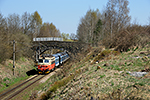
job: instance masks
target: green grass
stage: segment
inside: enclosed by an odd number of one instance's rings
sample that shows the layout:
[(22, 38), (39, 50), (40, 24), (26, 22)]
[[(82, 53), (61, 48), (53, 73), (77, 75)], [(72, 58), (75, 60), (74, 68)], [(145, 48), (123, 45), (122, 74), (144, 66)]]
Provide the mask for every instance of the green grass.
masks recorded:
[(3, 80), (5, 82), (7, 80), (11, 80), (7, 77), (6, 76)]
[(47, 92), (42, 94), (41, 97), (42, 100), (46, 100), (51, 97), (51, 94), (57, 90), (59, 88), (65, 85), (71, 80), (73, 79), (74, 75), (66, 77), (64, 79), (57, 81), (49, 88)]
[(100, 75), (100, 78), (102, 78), (106, 76), (105, 73), (104, 75)]
[(112, 69), (120, 71), (123, 69), (119, 68), (119, 66), (117, 65), (110, 65), (109, 69)]
[[(28, 76), (24, 77), (19, 77), (10, 79), (6, 77), (7, 78), (4, 78), (2, 83), (1, 84), (5, 87), (1, 87), (0, 89), (0, 92), (12, 86), (17, 83), (19, 83), (24, 80), (30, 77)], [(9, 83), (6, 83), (6, 81), (9, 81)], [(8, 87), (5, 86), (8, 85)]]
[[(52, 77), (45, 83), (40, 84), (40, 86), (38, 86), (34, 89), (40, 91), (38, 90), (47, 91), (39, 98), (45, 98), (47, 99), (54, 95), (50, 95), (53, 94), (55, 94), (53, 99), (60, 99), (63, 94), (60, 94), (60, 91), (65, 88), (66, 84), (69, 89), (68, 91), (64, 93), (67, 95), (73, 93), (70, 88), (75, 88), (67, 84), (69, 82), (73, 82), (68, 84), (74, 84), (72, 78), (69, 78), (69, 73), (74, 73), (75, 76), (76, 74), (75, 81), (76, 83), (81, 76), (81, 81), (85, 81), (83, 83), (77, 84), (76, 88), (79, 89), (78, 87), (81, 86), (86, 87), (90, 87), (92, 95), (96, 94), (98, 90), (101, 94), (105, 95), (104, 94), (108, 95), (113, 93), (114, 91), (118, 91), (118, 89), (122, 89), (123, 91), (127, 91), (124, 93), (129, 93), (132, 92), (130, 88), (134, 86), (132, 85), (137, 85), (143, 87), (149, 85), (150, 87), (150, 82), (148, 78), (137, 78), (129, 75), (126, 71), (132, 71), (130, 72), (137, 71), (138, 71), (144, 68), (143, 67), (147, 62), (142, 61), (142, 59), (131, 58), (135, 56), (135, 55), (138, 56), (137, 50), (132, 50), (134, 51), (132, 55), (130, 52), (124, 52), (119, 55), (118, 56), (118, 52), (114, 52), (114, 55), (112, 52), (114, 51), (109, 52), (109, 50), (104, 51), (103, 54), (101, 53), (97, 53), (100, 55), (102, 55), (102, 56), (98, 58), (98, 56), (93, 57), (94, 53), (90, 53), (89, 55), (79, 62), (73, 64), (69, 72), (69, 69), (66, 75), (66, 78), (62, 79), (63, 78), (55, 78), (58, 76)], [(97, 64), (92, 64), (88, 61), (94, 60), (96, 60), (94, 61), (102, 59), (101, 58), (105, 60)], [(85, 71), (85, 73), (80, 70), (85, 67), (89, 69)], [(102, 69), (99, 69), (96, 71), (97, 66), (101, 66)], [(77, 90), (79, 91), (79, 95), (83, 91), (85, 92), (83, 88), (82, 90)], [(102, 66), (107, 63), (111, 66)], [(109, 56), (113, 57), (110, 59), (105, 59)], [(149, 90), (142, 90), (148, 93), (150, 92)], [(95, 86), (96, 82), (98, 85), (98, 87)], [(113, 56), (114, 57), (117, 56), (114, 60)], [(124, 64), (119, 64), (120, 62)], [(120, 95), (125, 95), (123, 92), (123, 94)], [(131, 50), (130, 50), (131, 52), (133, 51)], [(122, 73), (119, 72), (122, 71)], [(129, 88), (126, 87), (130, 86), (129, 87)], [(73, 95), (72, 95), (70, 96), (75, 96)]]
[(114, 86), (114, 82), (112, 80), (111, 85), (112, 86)]

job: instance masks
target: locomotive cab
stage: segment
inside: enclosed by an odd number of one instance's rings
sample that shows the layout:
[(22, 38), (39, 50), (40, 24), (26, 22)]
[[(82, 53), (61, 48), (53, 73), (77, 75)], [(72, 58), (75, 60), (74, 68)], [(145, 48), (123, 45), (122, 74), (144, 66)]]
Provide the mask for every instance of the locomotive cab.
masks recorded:
[(38, 69), (38, 71), (40, 74), (43, 73), (47, 74), (48, 73), (52, 70), (54, 69), (55, 65), (55, 57), (54, 57), (51, 55), (47, 56), (43, 55), (39, 57), (37, 69)]

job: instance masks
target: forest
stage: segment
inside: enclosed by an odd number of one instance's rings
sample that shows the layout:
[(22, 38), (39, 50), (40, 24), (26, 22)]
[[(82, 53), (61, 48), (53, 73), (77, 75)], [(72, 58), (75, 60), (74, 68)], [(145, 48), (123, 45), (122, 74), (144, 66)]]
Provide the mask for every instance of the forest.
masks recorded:
[(13, 57), (13, 40), (17, 41), (16, 42), (16, 59), (18, 59), (23, 56), (28, 57), (32, 57), (33, 53), (34, 52), (30, 49), (32, 46), (32, 41), (33, 37), (63, 37), (65, 41), (66, 40), (68, 39), (75, 40), (79, 42), (89, 43), (94, 47), (101, 45), (105, 46), (107, 48), (113, 48), (117, 51), (123, 52), (135, 47), (142, 46), (146, 45), (149, 42), (150, 38), (150, 24), (148, 25), (139, 25), (136, 21), (133, 23), (131, 23), (131, 16), (129, 16), (129, 14), (130, 10), (128, 6), (130, 1), (126, 0), (108, 0), (108, 1), (105, 8), (101, 13), (99, 9), (95, 10), (89, 9), (86, 13), (80, 20), (79, 25), (78, 25), (76, 34), (74, 33), (61, 33), (59, 29), (52, 23), (47, 22), (43, 22), (41, 17), (37, 11), (31, 14), (27, 12), (24, 12), (24, 14), (20, 16), (20, 15), (13, 13), (15, 14), (10, 14), (6, 17), (4, 17), (1, 12), (0, 15), (0, 49), (1, 47), (0, 52), (1, 57), (0, 58), (0, 62), (2, 62), (6, 60), (7, 59), (12, 59)]

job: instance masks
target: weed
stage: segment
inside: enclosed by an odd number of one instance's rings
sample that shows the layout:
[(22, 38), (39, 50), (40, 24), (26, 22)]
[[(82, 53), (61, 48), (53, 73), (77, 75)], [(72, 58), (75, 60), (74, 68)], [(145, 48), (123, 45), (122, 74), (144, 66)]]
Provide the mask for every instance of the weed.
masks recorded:
[(19, 58), (24, 62), (25, 62), (25, 58), (23, 57)]
[(71, 76), (66, 77), (63, 79), (54, 83), (49, 89), (46, 93), (45, 95), (45, 93), (41, 95), (41, 97), (43, 100), (47, 99), (48, 96), (48, 99), (51, 95), (53, 91), (54, 92), (59, 88), (67, 84), (70, 80), (74, 78), (74, 75), (69, 75)]
[(121, 54), (119, 53), (121, 52), (116, 51), (112, 51), (112, 54), (116, 56)]
[(89, 74), (93, 73), (91, 72), (90, 70)]
[(105, 58), (103, 57), (109, 56), (109, 55), (111, 52), (111, 50), (106, 50), (102, 51), (99, 55), (98, 53), (98, 56), (96, 56), (91, 64), (93, 64), (97, 61), (103, 59)]
[(13, 64), (9, 63), (9, 66), (13, 66)]
[(114, 73), (114, 75), (120, 75), (118, 73)]
[(114, 82), (112, 80), (111, 85), (112, 86), (114, 86)]
[(115, 65), (111, 65), (110, 67), (115, 70), (121, 71), (122, 70), (118, 67), (120, 66)]
[(2, 85), (4, 85), (5, 87), (9, 86), (5, 83), (2, 83)]
[(3, 79), (4, 82), (8, 80), (11, 80), (7, 77)]
[(126, 52), (130, 51), (130, 50), (129, 48)]
[(106, 76), (105, 73), (104, 75), (100, 75), (100, 78), (102, 78)]
[(138, 85), (142, 86), (146, 85), (142, 82), (140, 83), (135, 83), (135, 85)]

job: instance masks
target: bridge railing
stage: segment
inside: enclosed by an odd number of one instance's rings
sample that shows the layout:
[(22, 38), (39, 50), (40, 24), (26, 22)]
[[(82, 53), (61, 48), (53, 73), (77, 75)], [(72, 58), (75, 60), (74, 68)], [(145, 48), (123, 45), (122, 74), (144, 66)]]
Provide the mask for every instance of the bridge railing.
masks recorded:
[(53, 37), (43, 37), (39, 38), (33, 38), (33, 41), (63, 41), (63, 38)]

